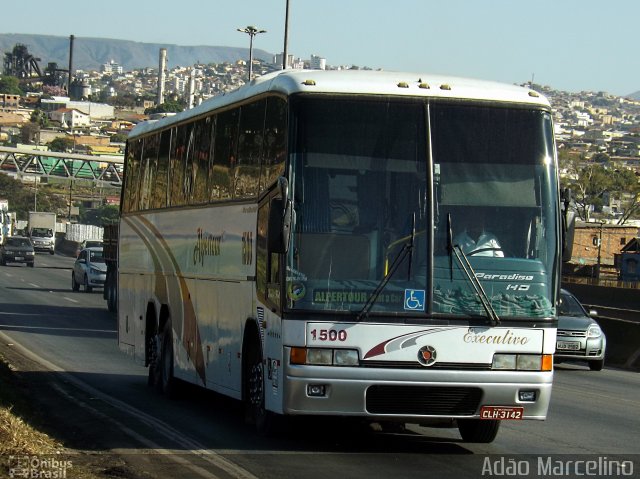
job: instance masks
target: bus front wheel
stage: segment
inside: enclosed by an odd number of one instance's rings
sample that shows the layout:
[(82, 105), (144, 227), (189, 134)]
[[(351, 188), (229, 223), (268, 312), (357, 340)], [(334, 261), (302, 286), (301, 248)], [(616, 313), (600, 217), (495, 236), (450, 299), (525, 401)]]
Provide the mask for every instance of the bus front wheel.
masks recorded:
[(458, 428), (462, 438), (465, 442), (476, 443), (489, 443), (493, 441), (497, 435), (500, 425), (500, 420), (463, 419), (458, 419)]
[(271, 435), (274, 431), (274, 425), (276, 421), (275, 414), (267, 410), (265, 406), (264, 375), (264, 369), (261, 349), (257, 340), (253, 347), (246, 348), (245, 355), (243, 377), (244, 387), (245, 417), (247, 422), (254, 424), (259, 434), (264, 435)]

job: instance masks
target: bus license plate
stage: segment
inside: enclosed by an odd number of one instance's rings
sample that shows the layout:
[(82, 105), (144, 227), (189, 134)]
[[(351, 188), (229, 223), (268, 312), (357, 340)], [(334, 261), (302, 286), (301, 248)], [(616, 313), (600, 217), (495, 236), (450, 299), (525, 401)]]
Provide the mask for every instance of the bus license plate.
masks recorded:
[(516, 407), (494, 406), (482, 406), (480, 413), (480, 418), (490, 420), (519, 420), (523, 419), (524, 409), (523, 407)]
[(573, 351), (581, 349), (580, 348), (580, 344), (581, 343), (577, 342), (558, 341), (556, 345), (556, 349), (559, 350), (569, 350)]

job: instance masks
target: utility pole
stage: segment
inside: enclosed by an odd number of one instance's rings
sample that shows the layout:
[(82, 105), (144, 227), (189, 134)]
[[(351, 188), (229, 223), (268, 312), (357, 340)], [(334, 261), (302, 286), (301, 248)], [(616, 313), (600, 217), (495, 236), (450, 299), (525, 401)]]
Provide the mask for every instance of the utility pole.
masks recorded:
[(69, 224), (71, 224), (72, 210), (72, 193), (73, 181), (71, 178), (69, 186), (69, 208), (68, 219)]

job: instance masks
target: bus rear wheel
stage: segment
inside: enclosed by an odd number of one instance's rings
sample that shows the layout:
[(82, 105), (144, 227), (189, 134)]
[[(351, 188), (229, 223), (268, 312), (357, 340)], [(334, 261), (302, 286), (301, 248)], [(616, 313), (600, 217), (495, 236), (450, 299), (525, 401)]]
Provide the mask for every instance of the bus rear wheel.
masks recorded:
[(174, 365), (173, 342), (172, 328), (171, 321), (167, 321), (164, 329), (161, 335), (160, 342), (159, 367), (158, 376), (158, 388), (166, 397), (175, 397), (177, 391), (176, 380), (174, 376)]
[(117, 312), (117, 291), (115, 286), (112, 281), (109, 281), (107, 286), (105, 286), (105, 290), (108, 310), (111, 312)]
[(497, 435), (500, 425), (500, 420), (463, 419), (458, 419), (458, 428), (462, 438), (465, 442), (476, 443), (489, 443), (493, 441)]
[(159, 355), (161, 347), (161, 336), (158, 334), (154, 334), (149, 338), (148, 347), (149, 360), (148, 367), (148, 386), (160, 391), (160, 362)]

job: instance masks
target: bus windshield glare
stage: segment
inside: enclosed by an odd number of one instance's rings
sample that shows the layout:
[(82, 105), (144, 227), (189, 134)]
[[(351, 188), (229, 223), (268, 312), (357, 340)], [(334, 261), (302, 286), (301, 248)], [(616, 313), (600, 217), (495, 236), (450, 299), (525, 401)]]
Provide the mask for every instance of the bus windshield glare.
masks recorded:
[[(289, 309), (361, 313), (366, 306), (371, 314), (464, 317), (487, 317), (470, 276), (478, 279), (499, 318), (551, 318), (555, 313), (557, 246), (557, 187), (550, 112), (540, 109), (472, 102), (377, 98), (373, 99), (303, 97), (292, 100), (292, 111), (296, 122), (291, 174), (294, 215), (293, 234), (287, 260), (287, 304)], [(462, 261), (470, 266), (471, 274), (463, 272)]]

